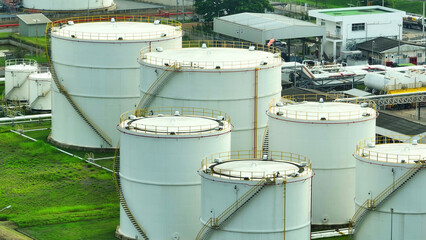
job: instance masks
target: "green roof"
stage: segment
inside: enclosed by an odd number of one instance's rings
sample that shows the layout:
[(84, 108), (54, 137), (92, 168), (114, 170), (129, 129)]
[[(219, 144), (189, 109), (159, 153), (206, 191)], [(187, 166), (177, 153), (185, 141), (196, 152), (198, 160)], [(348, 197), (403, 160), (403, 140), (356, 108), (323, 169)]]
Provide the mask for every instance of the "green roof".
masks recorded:
[(388, 13), (389, 11), (377, 8), (373, 8), (369, 9), (363, 9), (345, 10), (327, 11), (322, 12), (322, 13), (333, 16), (345, 16), (358, 15), (373, 14), (384, 13)]

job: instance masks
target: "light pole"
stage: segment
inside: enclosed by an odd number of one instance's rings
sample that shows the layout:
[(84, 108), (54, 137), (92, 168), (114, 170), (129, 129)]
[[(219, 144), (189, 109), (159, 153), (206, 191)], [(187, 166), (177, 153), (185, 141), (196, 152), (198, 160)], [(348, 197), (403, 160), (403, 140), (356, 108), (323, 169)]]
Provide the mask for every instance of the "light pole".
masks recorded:
[(373, 60), (374, 58), (373, 59), (374, 54), (374, 50), (375, 42), (373, 39), (371, 47), (371, 64), (374, 64)]
[(0, 212), (1, 212), (7, 209), (11, 208), (11, 205), (8, 206), (0, 210)]
[(399, 29), (398, 42), (398, 51), (397, 55), (398, 55), (397, 62), (399, 65), (400, 61), (400, 43), (402, 38), (401, 33), (401, 26), (403, 25), (399, 24), (398, 25)]

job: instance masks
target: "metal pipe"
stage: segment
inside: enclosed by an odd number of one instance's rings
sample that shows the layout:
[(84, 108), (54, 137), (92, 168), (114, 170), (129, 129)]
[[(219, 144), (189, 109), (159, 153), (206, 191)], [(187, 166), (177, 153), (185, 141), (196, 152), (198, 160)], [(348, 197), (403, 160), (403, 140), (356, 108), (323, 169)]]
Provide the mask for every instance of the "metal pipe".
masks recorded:
[(363, 100), (374, 99), (385, 98), (389, 98), (401, 96), (421, 95), (422, 95), (426, 94), (425, 92), (416, 92), (414, 93), (408, 93), (390, 94), (383, 95), (367, 96), (363, 97), (347, 98), (336, 99), (335, 101), (338, 102), (345, 102), (355, 100)]
[(0, 122), (9, 122), (23, 120), (39, 119), (44, 118), (49, 118), (53, 115), (51, 114), (37, 114), (39, 115), (35, 115), (17, 116), (12, 118), (8, 117), (6, 117), (0, 118)]

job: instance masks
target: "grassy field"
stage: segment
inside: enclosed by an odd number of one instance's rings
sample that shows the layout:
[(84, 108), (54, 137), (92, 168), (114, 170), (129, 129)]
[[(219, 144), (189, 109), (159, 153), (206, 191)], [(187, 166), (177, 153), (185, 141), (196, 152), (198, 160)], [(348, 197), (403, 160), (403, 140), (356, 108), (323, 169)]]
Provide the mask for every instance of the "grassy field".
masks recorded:
[[(58, 235), (62, 239), (96, 239), (95, 235), (106, 236), (98, 239), (113, 239), (113, 233), (118, 222), (119, 212), (119, 203), (111, 173), (59, 152), (43, 141), (33, 142), (9, 131), (10, 127), (0, 127), (0, 208), (12, 204), (11, 208), (0, 213), (0, 219), (6, 219), (17, 223), (20, 229), (40, 239), (58, 239)], [(41, 138), (46, 138), (47, 132), (28, 132), (28, 135), (37, 135)], [(25, 127), (26, 129), (33, 128), (41, 128), (49, 125), (32, 124)], [(86, 225), (92, 226), (92, 230), (85, 229)]]
[(92, 240), (116, 240), (114, 235), (116, 226), (120, 223), (118, 218), (110, 218), (108, 219), (101, 219), (88, 221), (84, 221), (71, 223), (59, 224), (43, 226), (39, 226), (26, 228), (20, 230), (25, 233), (38, 239), (50, 239), (73, 240), (77, 239)]

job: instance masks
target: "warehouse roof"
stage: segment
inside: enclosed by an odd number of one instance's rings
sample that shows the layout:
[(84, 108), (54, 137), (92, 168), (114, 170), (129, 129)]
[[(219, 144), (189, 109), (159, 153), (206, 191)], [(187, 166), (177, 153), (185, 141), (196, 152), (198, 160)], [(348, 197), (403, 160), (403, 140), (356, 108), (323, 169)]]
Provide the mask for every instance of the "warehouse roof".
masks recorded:
[(325, 28), (321, 26), (312, 23), (275, 14), (261, 13), (252, 13), (246, 12), (237, 14), (220, 17), (214, 20), (214, 31), (219, 33), (237, 38), (240, 38), (249, 41), (264, 44), (266, 40), (273, 38), (278, 39), (290, 39), (323, 36), (325, 32)]
[(38, 13), (34, 14), (25, 14), (17, 15), (18, 18), (26, 24), (30, 25), (37, 24), (45, 24), (51, 22), (51, 20), (42, 14), (41, 13)]
[(296, 25), (301, 26), (313, 26), (317, 27), (317, 25), (309, 22), (304, 21), (275, 14), (253, 13), (246, 12), (244, 13), (237, 14), (226, 16), (221, 17), (218, 19), (225, 21), (231, 22), (246, 26), (253, 28), (264, 30), (283, 29), (287, 27)]

